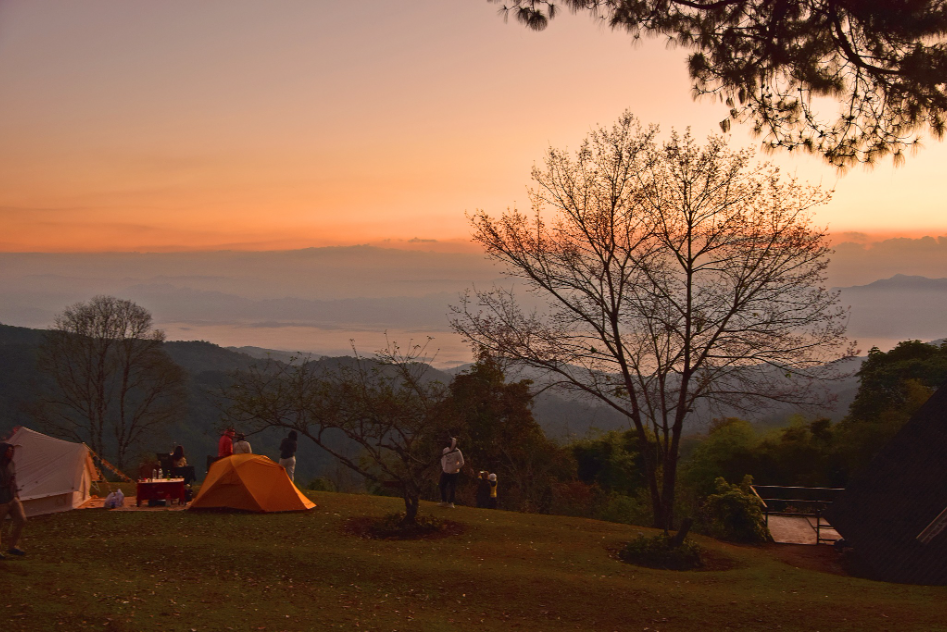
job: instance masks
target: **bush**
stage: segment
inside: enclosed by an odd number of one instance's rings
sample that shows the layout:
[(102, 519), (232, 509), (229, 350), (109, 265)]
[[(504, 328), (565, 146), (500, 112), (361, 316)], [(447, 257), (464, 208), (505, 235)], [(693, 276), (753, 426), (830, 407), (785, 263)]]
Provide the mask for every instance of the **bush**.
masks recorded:
[(318, 477), (309, 482), (305, 489), (312, 491), (318, 491), (333, 492), (337, 491), (333, 483), (324, 477)]
[(455, 534), (458, 530), (459, 525), (450, 521), (442, 520), (433, 516), (417, 514), (415, 524), (405, 524), (405, 512), (395, 512), (379, 518), (365, 518), (348, 520), (347, 530), (357, 535), (371, 539), (404, 540), (445, 536)]
[(601, 506), (595, 513), (594, 517), (600, 520), (625, 524), (632, 524), (645, 525), (650, 524), (651, 520), (650, 508), (639, 499), (616, 493), (612, 493), (602, 500)]
[(699, 498), (715, 493), (715, 480), (719, 477), (734, 479), (748, 472), (755, 472), (754, 467), (758, 461), (757, 447), (759, 442), (756, 432), (750, 422), (737, 418), (729, 417), (722, 419), (715, 419), (707, 436), (700, 439), (692, 453), (682, 464), (680, 479), (684, 486), (692, 490)]
[(596, 486), (577, 481), (553, 483), (551, 487), (551, 497), (548, 506), (548, 513), (562, 515), (581, 517), (591, 517), (597, 500), (601, 493), (600, 489)]
[(730, 541), (748, 543), (761, 543), (769, 539), (762, 510), (762, 504), (750, 488), (753, 478), (747, 474), (740, 485), (730, 485), (721, 477), (716, 479), (717, 493), (707, 497), (702, 508), (702, 530), (713, 537)]
[(655, 536), (649, 537), (642, 534), (637, 538), (626, 545), (619, 553), (619, 558), (625, 562), (645, 567), (668, 570), (692, 570), (702, 566), (701, 553), (699, 546), (692, 542), (687, 540), (677, 546), (672, 546), (672, 537), (662, 533)]

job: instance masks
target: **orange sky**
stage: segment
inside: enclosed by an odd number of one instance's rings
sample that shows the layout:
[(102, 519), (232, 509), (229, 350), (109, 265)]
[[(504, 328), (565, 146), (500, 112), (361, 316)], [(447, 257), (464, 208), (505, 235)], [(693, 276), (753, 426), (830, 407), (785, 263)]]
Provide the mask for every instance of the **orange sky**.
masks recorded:
[[(667, 130), (689, 126), (700, 136), (715, 132), (724, 112), (717, 103), (691, 101), (683, 50), (668, 50), (654, 39), (633, 46), (625, 34), (609, 32), (583, 16), (562, 15), (545, 33), (533, 33), (497, 17), (496, 6), (481, 0), (331, 3), (306, 0), (161, 0), (3, 0), (0, 4), (0, 251), (188, 250), (229, 248), (268, 249), (371, 243), (398, 247), (451, 248), (467, 243), (469, 231), (464, 213), (481, 208), (495, 213), (525, 201), (530, 169), (548, 146), (576, 147), (593, 124), (610, 124), (626, 108)], [(932, 140), (902, 168), (857, 169), (842, 177), (815, 157), (771, 156), (788, 171), (837, 191), (831, 204), (818, 210), (818, 220), (835, 231), (885, 235), (947, 234), (947, 222), (939, 194), (947, 146)], [(745, 128), (737, 128), (732, 143), (757, 145)]]

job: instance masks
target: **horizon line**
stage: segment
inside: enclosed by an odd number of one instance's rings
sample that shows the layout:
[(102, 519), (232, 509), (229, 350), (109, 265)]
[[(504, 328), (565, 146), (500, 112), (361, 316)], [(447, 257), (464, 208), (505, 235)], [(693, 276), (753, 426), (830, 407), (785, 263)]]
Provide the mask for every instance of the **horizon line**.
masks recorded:
[[(287, 247), (275, 247), (262, 244), (236, 243), (202, 246), (167, 245), (163, 246), (139, 246), (120, 249), (33, 249), (27, 250), (7, 249), (0, 245), (0, 255), (89, 255), (128, 254), (153, 255), (168, 254), (254, 253), (297, 252), (311, 250), (337, 250), (363, 248), (412, 252), (423, 252), (439, 254), (475, 254), (484, 252), (481, 246), (469, 238), (452, 237), (441, 239), (415, 237), (410, 239), (393, 239), (375, 240), (359, 243), (340, 243)], [(903, 239), (919, 240), (927, 238), (937, 240), (947, 240), (947, 227), (935, 230), (906, 230), (902, 231), (880, 230), (850, 230), (828, 231), (828, 237), (832, 247), (847, 243), (870, 246), (890, 240)]]

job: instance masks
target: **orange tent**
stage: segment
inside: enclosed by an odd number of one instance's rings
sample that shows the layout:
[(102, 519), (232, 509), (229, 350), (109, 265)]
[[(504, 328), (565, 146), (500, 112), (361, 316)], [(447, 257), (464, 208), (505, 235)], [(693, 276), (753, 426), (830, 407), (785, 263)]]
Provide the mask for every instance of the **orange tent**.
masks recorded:
[(316, 507), (295, 486), (282, 467), (265, 456), (252, 454), (236, 454), (216, 461), (212, 466), (196, 497), (187, 509), (208, 509), (227, 508), (258, 512), (274, 512), (307, 510)]

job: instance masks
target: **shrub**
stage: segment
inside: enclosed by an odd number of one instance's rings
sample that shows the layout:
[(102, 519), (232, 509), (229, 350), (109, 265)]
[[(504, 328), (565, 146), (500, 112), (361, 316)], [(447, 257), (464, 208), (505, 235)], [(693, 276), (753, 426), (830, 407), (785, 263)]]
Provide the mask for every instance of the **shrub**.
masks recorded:
[(638, 447), (638, 437), (634, 431), (611, 431), (595, 437), (577, 440), (571, 443), (568, 448), (576, 462), (576, 474), (581, 481), (590, 485), (596, 485), (606, 492), (632, 496), (642, 490), (648, 490), (643, 474), (642, 454)]
[(551, 496), (547, 513), (580, 517), (591, 517), (597, 499), (601, 493), (600, 489), (596, 486), (577, 481), (554, 483), (551, 487)]
[(683, 464), (680, 479), (684, 486), (693, 490), (697, 496), (704, 497), (715, 492), (715, 481), (719, 476), (732, 479), (752, 471), (758, 459), (756, 450), (759, 440), (753, 426), (747, 421), (737, 418), (729, 417), (722, 419), (715, 419), (707, 436), (703, 437)]
[(639, 499), (616, 493), (612, 493), (603, 499), (601, 506), (595, 513), (595, 518), (600, 520), (625, 524), (634, 524), (645, 525), (651, 522), (650, 507)]
[(691, 541), (687, 540), (677, 546), (672, 546), (672, 537), (662, 533), (651, 537), (642, 534), (637, 538), (628, 543), (619, 553), (619, 558), (624, 561), (636, 565), (667, 570), (690, 570), (699, 568), (702, 564), (700, 547)]
[(318, 477), (309, 482), (305, 489), (312, 491), (322, 491), (333, 492), (337, 491), (333, 483), (324, 477)]
[(404, 524), (405, 512), (396, 512), (371, 521), (367, 528), (366, 536), (378, 539), (415, 539), (440, 533), (445, 526), (445, 522), (433, 516), (418, 514), (414, 524)]
[(714, 537), (725, 540), (747, 543), (761, 543), (769, 539), (762, 511), (762, 504), (750, 488), (753, 478), (747, 474), (740, 485), (730, 485), (721, 477), (716, 479), (716, 493), (707, 497), (702, 508), (703, 530)]

